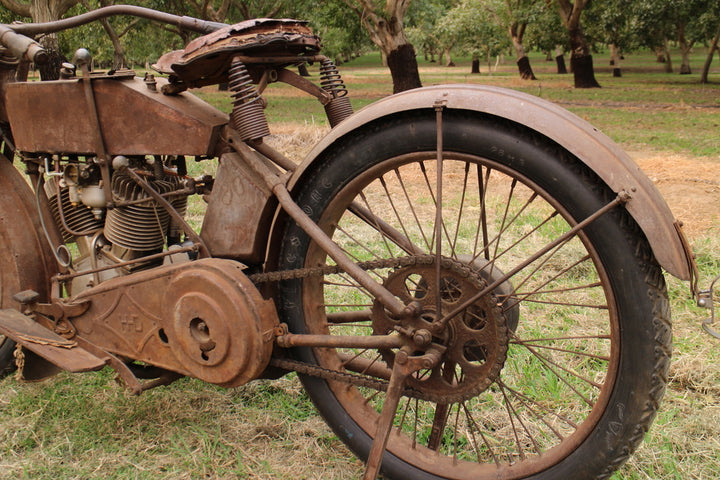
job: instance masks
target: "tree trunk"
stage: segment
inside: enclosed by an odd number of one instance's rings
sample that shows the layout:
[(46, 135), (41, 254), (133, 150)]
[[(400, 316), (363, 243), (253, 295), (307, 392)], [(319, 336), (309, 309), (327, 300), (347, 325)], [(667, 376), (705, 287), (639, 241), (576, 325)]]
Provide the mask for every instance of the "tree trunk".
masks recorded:
[(475, 52), (472, 56), (471, 73), (472, 74), (479, 74), (480, 72), (480, 62), (479, 57)]
[(568, 73), (565, 60), (564, 53), (564, 49), (560, 46), (558, 46), (555, 51), (555, 59), (557, 67), (557, 74), (566, 74)]
[(570, 41), (572, 49), (571, 60), (571, 67), (574, 77), (574, 84), (575, 88), (601, 88), (595, 77), (592, 56), (589, 52), (590, 51), (583, 33), (579, 26), (576, 30), (570, 32)]
[[(38, 69), (42, 80), (55, 80), (59, 78), (60, 65), (66, 60), (60, 51), (57, 33), (45, 35), (40, 38), (39, 43), (46, 49), (49, 59), (45, 64), (38, 65)], [(67, 10), (77, 2), (63, 2), (41, 1), (36, 0), (31, 2), (30, 7), (30, 15), (34, 23), (48, 22), (60, 19)]]
[(419, 74), (417, 61), (414, 48), (411, 44), (407, 43), (388, 53), (387, 59), (393, 82), (393, 93), (398, 93), (403, 91), (421, 87), (422, 86)]
[(113, 62), (113, 69), (115, 70), (126, 67), (126, 62), (124, 53), (124, 49), (120, 41), (120, 37), (119, 36), (106, 18), (99, 21), (108, 35), (112, 43), (114, 51)]
[(610, 46), (611, 50), (611, 65), (613, 65), (613, 77), (620, 77), (622, 76), (620, 64), (621, 58), (620, 51), (616, 44), (612, 43)]
[(718, 44), (720, 40), (720, 25), (716, 34), (710, 46), (709, 50), (703, 69), (700, 82), (704, 84), (708, 82), (709, 72), (713, 57), (715, 52), (718, 48)]
[(387, 64), (390, 70), (393, 81), (393, 92), (397, 93), (406, 90), (421, 87), (417, 61), (414, 48), (405, 35), (403, 24), (403, 18), (411, 1), (395, 0), (388, 0), (383, 7), (375, 9), (370, 2), (356, 2), (352, 0), (344, 0), (359, 15), (361, 22), (368, 32), (372, 40), (386, 56)]
[(536, 80), (531, 66), (523, 45), (523, 38), (526, 25), (527, 24), (515, 22), (511, 24), (509, 29), (512, 42), (516, 55), (516, 62), (518, 66), (520, 76), (524, 80)]
[(672, 59), (670, 53), (669, 42), (666, 37), (663, 42), (663, 46), (662, 46), (666, 61), (664, 65), (664, 73), (673, 73)]
[(656, 62), (659, 63), (665, 63), (666, 61), (666, 57), (665, 52), (663, 47), (656, 47), (655, 50), (656, 58)]
[(594, 74), (594, 69), (592, 55), (585, 55), (583, 56), (572, 56), (571, 59), (572, 68), (574, 76), (575, 88), (600, 88), (599, 84), (596, 80)]
[(455, 66), (454, 62), (452, 61), (451, 54), (451, 49), (449, 48), (444, 48), (443, 55), (444, 61), (444, 65), (447, 67), (451, 67)]
[(682, 57), (682, 61), (680, 69), (680, 74), (683, 75), (691, 74), (690, 59), (690, 52), (692, 48), (693, 42), (688, 42), (685, 36), (685, 25), (678, 25), (678, 40), (681, 51)]
[(521, 78), (525, 80), (536, 80), (530, 64), (528, 56), (524, 56), (517, 61), (518, 68)]
[[(588, 5), (588, 0), (575, 0), (573, 4), (568, 0), (557, 0), (558, 5), (562, 19), (568, 31), (571, 49), (571, 66), (574, 76), (574, 84), (576, 88), (599, 88), (600, 86), (595, 78), (592, 58), (589, 47), (580, 23), (580, 18), (583, 8)], [(546, 0), (550, 4), (551, 0)]]

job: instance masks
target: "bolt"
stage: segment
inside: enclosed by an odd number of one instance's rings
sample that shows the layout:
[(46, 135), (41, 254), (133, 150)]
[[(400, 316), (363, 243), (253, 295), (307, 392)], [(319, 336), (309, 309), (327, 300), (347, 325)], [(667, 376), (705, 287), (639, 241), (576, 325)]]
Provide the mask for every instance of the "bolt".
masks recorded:
[(403, 316), (408, 317), (415, 317), (419, 315), (421, 310), (421, 307), (419, 303), (420, 302), (414, 301), (407, 305), (406, 305), (403, 311)]
[(408, 360), (408, 354), (404, 351), (400, 350), (402, 351), (397, 352), (396, 357), (395, 355), (395, 360), (399, 365), (403, 365), (407, 364)]
[(425, 347), (429, 345), (432, 341), (432, 335), (430, 331), (426, 329), (418, 329), (413, 336), (413, 340), (415, 344), (419, 347)]

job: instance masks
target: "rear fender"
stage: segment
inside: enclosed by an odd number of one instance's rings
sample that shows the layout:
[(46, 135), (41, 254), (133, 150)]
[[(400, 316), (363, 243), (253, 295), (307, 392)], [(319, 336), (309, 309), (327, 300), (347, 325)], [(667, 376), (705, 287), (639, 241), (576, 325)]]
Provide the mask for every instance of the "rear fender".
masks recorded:
[[(289, 186), (290, 191), (302, 184), (303, 176), (325, 149), (360, 127), (375, 120), (401, 112), (432, 109), (439, 105), (449, 109), (467, 110), (501, 117), (525, 126), (554, 141), (571, 153), (590, 168), (615, 192), (625, 191), (632, 197), (626, 204), (626, 208), (644, 232), (658, 261), (669, 273), (683, 280), (690, 280), (692, 275), (692, 260), (679, 226), (661, 195), (651, 181), (619, 146), (583, 119), (552, 103), (533, 96), (512, 90), (480, 85), (443, 85), (411, 90), (385, 98), (366, 107), (342, 122), (325, 137), (309, 154), (290, 179)], [(275, 228), (274, 236), (282, 233), (283, 228)], [(270, 257), (269, 264), (274, 263)]]

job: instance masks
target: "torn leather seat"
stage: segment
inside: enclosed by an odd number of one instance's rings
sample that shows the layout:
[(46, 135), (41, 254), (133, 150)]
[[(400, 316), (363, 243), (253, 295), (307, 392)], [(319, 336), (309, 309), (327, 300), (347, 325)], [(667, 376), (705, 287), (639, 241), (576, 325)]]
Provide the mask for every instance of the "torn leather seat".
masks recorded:
[(189, 43), (184, 50), (178, 50), (165, 54), (151, 67), (160, 73), (169, 75), (171, 83), (191, 88), (227, 82), (229, 66), (234, 56), (240, 54), (244, 56), (257, 58), (260, 63), (267, 56), (269, 63), (277, 63), (278, 58), (288, 57), (287, 66), (299, 62), (297, 57), (317, 54), (321, 47), (320, 40), (312, 31), (306, 21), (290, 19), (253, 19), (222, 28), (210, 34), (198, 38)]

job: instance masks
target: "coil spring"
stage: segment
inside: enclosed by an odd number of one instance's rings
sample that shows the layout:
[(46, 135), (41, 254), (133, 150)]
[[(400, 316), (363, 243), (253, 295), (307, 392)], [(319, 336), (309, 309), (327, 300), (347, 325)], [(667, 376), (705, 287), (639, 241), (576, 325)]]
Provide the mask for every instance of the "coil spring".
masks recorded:
[(332, 100), (325, 106), (325, 111), (331, 126), (333, 127), (354, 113), (348, 97), (348, 91), (335, 64), (329, 59), (322, 59), (320, 66), (320, 81), (321, 87), (332, 96)]
[(244, 63), (234, 58), (229, 71), (229, 89), (232, 93), (233, 103), (233, 109), (231, 115), (231, 125), (241, 136), (244, 140), (257, 139), (269, 135), (269, 129), (267, 119), (264, 113), (260, 98)]
[(326, 58), (321, 61), (320, 68), (320, 83), (322, 88), (333, 96), (334, 98), (347, 96), (348, 92), (346, 88), (336, 65), (331, 60)]

